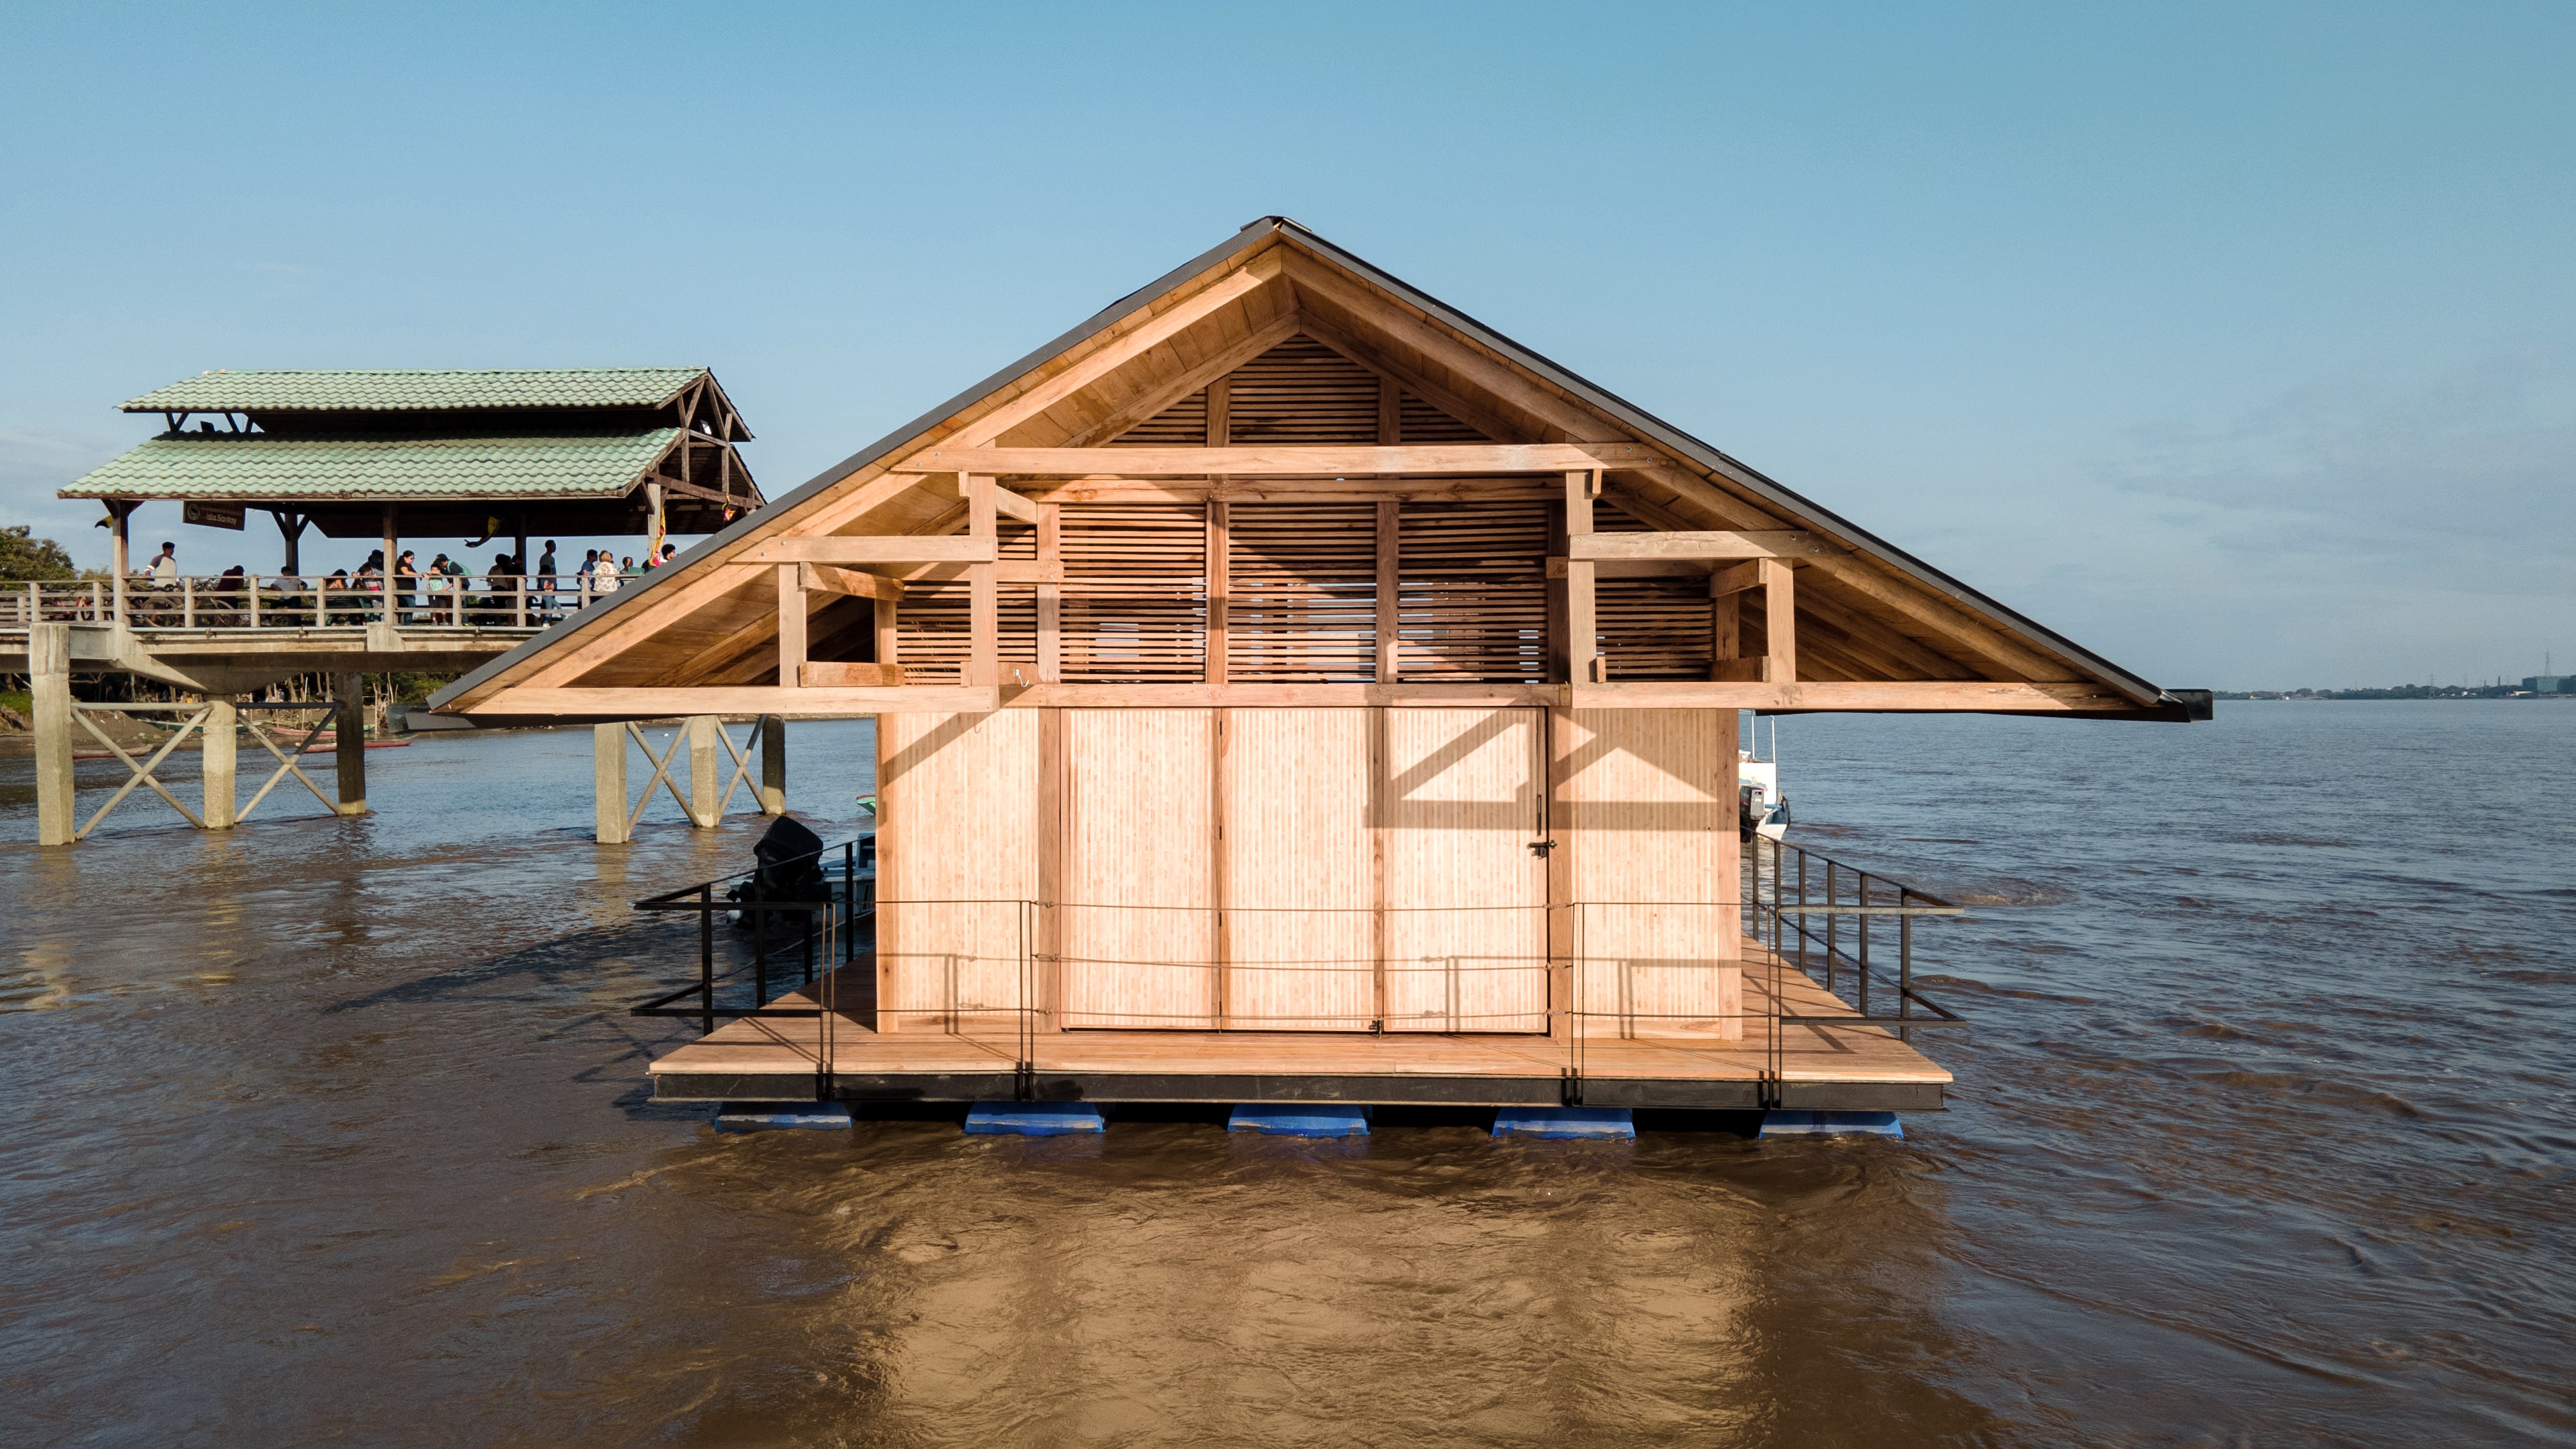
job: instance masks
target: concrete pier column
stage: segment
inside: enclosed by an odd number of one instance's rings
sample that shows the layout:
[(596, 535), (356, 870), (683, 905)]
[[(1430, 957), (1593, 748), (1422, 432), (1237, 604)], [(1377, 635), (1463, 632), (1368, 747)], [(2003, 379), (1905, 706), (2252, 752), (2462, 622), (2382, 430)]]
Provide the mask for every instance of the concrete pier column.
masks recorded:
[(226, 829), (236, 824), (237, 704), (231, 696), (209, 695), (206, 721), (202, 727), (202, 819), (208, 829)]
[(30, 675), (36, 750), (39, 842), (44, 845), (66, 845), (74, 842), (76, 826), (72, 750), (73, 721), (70, 682), (69, 624), (31, 623), (29, 639)]
[(771, 817), (786, 814), (787, 760), (784, 719), (778, 716), (762, 716), (757, 727), (757, 742), (761, 760), (761, 780), (760, 799), (762, 813)]
[(627, 749), (626, 724), (611, 723), (594, 726), (595, 840), (601, 844), (620, 844), (628, 842)]
[(336, 808), (340, 815), (362, 815), (368, 813), (365, 767), (365, 675), (357, 673), (340, 673), (332, 677), (337, 710), (333, 721), (338, 798)]
[(711, 828), (717, 824), (721, 781), (718, 773), (720, 716), (689, 716), (685, 725), (689, 763), (689, 813), (693, 824), (700, 828)]

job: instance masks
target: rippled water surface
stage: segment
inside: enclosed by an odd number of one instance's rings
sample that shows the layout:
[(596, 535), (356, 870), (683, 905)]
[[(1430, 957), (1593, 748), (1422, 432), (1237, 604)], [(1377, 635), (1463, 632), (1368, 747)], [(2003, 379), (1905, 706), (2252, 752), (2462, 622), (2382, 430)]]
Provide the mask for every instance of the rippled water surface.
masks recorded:
[[(41, 1444), (2117, 1443), (2382, 1444), (2576, 1442), (2576, 708), (2507, 703), (2224, 705), (2217, 723), (2188, 728), (1982, 719), (1791, 718), (1780, 727), (1803, 840), (1981, 906), (1921, 935), (1944, 998), (1977, 1024), (1926, 1044), (1960, 1075), (1952, 1111), (1909, 1117), (1907, 1142), (1755, 1144), (1729, 1128), (1659, 1122), (1632, 1146), (1492, 1142), (1472, 1120), (1388, 1120), (1362, 1149), (1233, 1138), (1209, 1120), (1123, 1121), (1100, 1143), (964, 1138), (950, 1120), (719, 1138), (705, 1110), (651, 1105), (643, 1066), (692, 1032), (621, 1010), (690, 960), (686, 925), (638, 923), (630, 897), (734, 867), (758, 829), (750, 815), (701, 835), (664, 802), (633, 846), (590, 844), (588, 731), (422, 742), (371, 757), (375, 818), (262, 818), (222, 837), (169, 828), (157, 803), (73, 851), (36, 850), (28, 759), (0, 756), (0, 1040), (12, 1089), (0, 1139), (0, 1441)], [(867, 782), (865, 724), (795, 726), (793, 804), (835, 836)]]

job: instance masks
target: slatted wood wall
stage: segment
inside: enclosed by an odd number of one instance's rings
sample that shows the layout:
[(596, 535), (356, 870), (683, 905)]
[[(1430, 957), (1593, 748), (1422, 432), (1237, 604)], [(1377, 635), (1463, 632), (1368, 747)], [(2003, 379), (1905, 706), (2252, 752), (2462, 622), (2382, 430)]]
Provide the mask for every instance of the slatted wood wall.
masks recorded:
[(1381, 437), (1379, 423), (1380, 377), (1316, 339), (1299, 334), (1227, 375), (1229, 425), (1224, 438), (1212, 440), (1208, 432), (1210, 396), (1203, 388), (1111, 440), (1111, 445), (1194, 445), (1214, 441), (1241, 443), (1492, 442), (1485, 434), (1410, 391), (1397, 401), (1398, 437)]
[(1063, 677), (1068, 682), (1188, 683), (1204, 679), (1206, 658), (1207, 547), (1205, 506), (1188, 504), (1092, 505), (1065, 505), (1061, 512)]
[(1588, 1035), (1737, 1038), (1742, 1035), (1735, 789), (1738, 759), (1733, 711), (1609, 709), (1561, 711), (1555, 729), (1561, 848), (1570, 850), (1569, 900), (1583, 903), (1574, 926), (1579, 1005)]
[[(1598, 579), (1594, 593), (1599, 645), (1612, 680), (1703, 680), (1710, 677), (1713, 651), (1712, 606), (1704, 573), (1680, 577)], [(1595, 509), (1596, 533), (1647, 532), (1649, 525), (1612, 507)], [(1722, 601), (1727, 606), (1741, 605), (1741, 595)]]
[(1408, 680), (1432, 682), (1544, 682), (1547, 678), (1545, 573), (1549, 525), (1547, 505), (1534, 502), (1407, 502), (1400, 515), (1399, 673)]
[(1375, 564), (1376, 506), (1371, 503), (1237, 503), (1228, 506), (1228, 661), (1231, 680), (1242, 682), (1369, 681), (1375, 677)]
[(1039, 833), (1037, 711), (1002, 711), (980, 715), (904, 713), (878, 716), (880, 849), (878, 885), (878, 993), (880, 1030), (1008, 1033), (1016, 1029), (1026, 939), (1021, 906), (1007, 903), (1036, 899)]
[[(970, 652), (970, 584), (959, 567), (954, 578), (917, 580), (909, 584), (897, 613), (897, 653), (911, 683), (955, 683), (961, 679), (963, 665)], [(1036, 679), (1036, 585), (1005, 583), (998, 587), (998, 657), (1006, 680), (1014, 663), (1023, 667), (1028, 683)], [(997, 550), (1003, 560), (1036, 560), (1036, 529), (1031, 524), (1005, 519), (997, 531)]]

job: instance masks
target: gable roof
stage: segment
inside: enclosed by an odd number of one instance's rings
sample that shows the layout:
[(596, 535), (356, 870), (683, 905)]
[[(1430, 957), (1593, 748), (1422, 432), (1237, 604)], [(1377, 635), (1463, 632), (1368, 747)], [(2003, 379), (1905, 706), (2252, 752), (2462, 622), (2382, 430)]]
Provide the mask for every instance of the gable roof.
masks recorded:
[[(1533, 441), (1602, 441), (1614, 431), (1668, 454), (1672, 461), (1639, 472), (1640, 512), (1667, 517), (1666, 527), (1809, 529), (1850, 551), (1846, 557), (1813, 561), (1838, 590), (1896, 610), (1924, 629), (1955, 632), (1989, 677), (2091, 682), (2116, 691), (2135, 715), (2175, 719), (2206, 716), (2206, 692), (2171, 693), (1952, 578), (1714, 447), (1361, 260), (1287, 218), (1271, 215), (1108, 306), (1073, 328), (825, 470), (769, 507), (703, 542), (649, 582), (485, 665), (439, 694), (435, 704), (470, 709), (500, 689), (544, 675), (560, 683), (654, 631), (644, 620), (701, 607), (727, 593), (750, 609), (759, 606), (759, 588), (729, 560), (749, 541), (805, 533), (916, 531), (955, 511), (954, 500), (887, 493), (889, 464), (1003, 415), (1015, 421), (999, 432), (1081, 432), (1082, 411), (1063, 398), (1031, 415), (1020, 400), (1061, 395), (1066, 378), (1086, 377), (1115, 340), (1155, 334), (1156, 321), (1268, 262), (1267, 279), (1286, 273), (1315, 317), (1268, 338), (1267, 346), (1297, 332), (1365, 331), (1347, 309), (1354, 298), (1393, 305), (1413, 342), (1390, 347), (1383, 369), (1398, 376), (1394, 352), (1418, 342), (1411, 359), (1424, 372), (1447, 369), (1449, 377), (1413, 385), (1437, 402), (1489, 384), (1516, 392), (1519, 428), (1482, 427), (1491, 436)], [(1051, 447), (1064, 438), (1002, 438), (1005, 442)], [(1237, 288), (1226, 305), (1252, 306), (1253, 293)], [(724, 631), (711, 623), (689, 631), (697, 638)]]
[(209, 371), (138, 396), (121, 405), (129, 413), (408, 411), (655, 407), (670, 402), (686, 387), (709, 373), (705, 367), (629, 367), (625, 368)]

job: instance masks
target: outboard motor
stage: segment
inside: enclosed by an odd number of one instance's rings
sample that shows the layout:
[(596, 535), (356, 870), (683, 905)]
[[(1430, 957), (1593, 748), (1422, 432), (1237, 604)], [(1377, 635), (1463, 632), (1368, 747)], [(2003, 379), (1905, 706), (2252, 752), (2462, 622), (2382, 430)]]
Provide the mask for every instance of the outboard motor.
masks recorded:
[[(738, 903), (757, 901), (821, 901), (828, 898), (828, 886), (821, 871), (822, 840), (807, 826), (791, 816), (781, 816), (770, 827), (754, 848), (756, 867), (752, 877), (734, 886), (729, 898)], [(736, 925), (751, 928), (765, 912), (736, 911)], [(792, 913), (774, 913), (780, 916), (777, 926), (793, 926), (801, 932), (803, 921)]]

